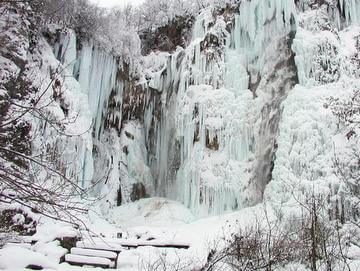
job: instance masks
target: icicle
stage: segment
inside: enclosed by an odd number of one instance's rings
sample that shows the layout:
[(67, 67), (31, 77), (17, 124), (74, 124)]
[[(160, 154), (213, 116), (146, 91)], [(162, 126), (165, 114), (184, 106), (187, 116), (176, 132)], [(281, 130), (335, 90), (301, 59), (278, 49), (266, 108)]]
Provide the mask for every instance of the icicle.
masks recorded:
[(344, 0), (339, 0), (340, 6), (340, 12), (343, 13), (344, 7)]
[[(247, 61), (250, 62), (261, 52), (271, 39), (280, 33), (286, 33), (292, 30), (293, 24), (296, 24), (292, 20), (296, 18), (296, 8), (293, 1), (281, 0), (274, 1), (268, 0), (257, 0), (253, 1), (242, 1), (239, 8), (240, 14), (235, 16), (235, 24), (230, 43), (239, 54), (243, 54), (247, 57)], [(271, 21), (275, 19), (275, 23)]]
[[(91, 41), (82, 45), (82, 49), (79, 53), (80, 57), (79, 58), (78, 71), (76, 71), (83, 92), (87, 93), (88, 96), (89, 106), (94, 119), (94, 129), (96, 137), (98, 137), (103, 123), (103, 111), (106, 111), (107, 107), (108, 99), (112, 90), (117, 94), (116, 95), (115, 99), (122, 97), (122, 93), (124, 86), (123, 82), (117, 79), (118, 66), (116, 58), (103, 52), (94, 46)], [(121, 123), (121, 114), (113, 116), (114, 120), (117, 116)], [(122, 100), (116, 100), (120, 105), (122, 104)]]
[(54, 53), (58, 60), (64, 65), (66, 73), (67, 73), (66, 76), (73, 76), (74, 70), (75, 65), (77, 60), (76, 37), (75, 32), (72, 30), (68, 30), (65, 34), (61, 35), (60, 42), (56, 44), (55, 43)]

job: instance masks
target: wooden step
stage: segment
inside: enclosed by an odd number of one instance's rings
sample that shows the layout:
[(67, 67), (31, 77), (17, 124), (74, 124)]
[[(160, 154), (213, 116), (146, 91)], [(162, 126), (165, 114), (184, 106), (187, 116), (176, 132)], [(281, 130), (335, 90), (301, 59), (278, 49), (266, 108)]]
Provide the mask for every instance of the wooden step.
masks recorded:
[(183, 249), (189, 249), (190, 247), (190, 243), (186, 242), (174, 241), (170, 241), (166, 242), (166, 247), (172, 248)]
[(110, 260), (110, 259), (99, 257), (94, 257), (79, 255), (72, 254), (68, 254), (66, 255), (65, 256), (65, 261), (70, 264), (77, 265), (88, 265), (96, 267), (110, 268), (114, 268), (115, 266), (115, 262)]
[(140, 240), (139, 239), (138, 244), (139, 247), (144, 246), (148, 246), (164, 248), (169, 248), (188, 249), (190, 246), (190, 244), (185, 242), (181, 242), (165, 240), (148, 240), (150, 241), (144, 240)]
[(91, 243), (95, 242), (96, 244), (103, 243), (116, 246), (120, 245), (121, 246), (131, 248), (135, 248), (141, 246), (147, 246), (160, 247), (169, 248), (188, 249), (190, 246), (190, 244), (186, 242), (176, 241), (165, 240), (157, 239), (153, 240), (131, 239), (126, 239), (104, 238), (94, 238), (90, 241), (91, 240), (85, 242)]
[(75, 255), (90, 256), (96, 257), (107, 258), (113, 260), (115, 260), (116, 259), (118, 254), (115, 252), (103, 250), (89, 249), (74, 247), (72, 247), (70, 252)]
[(84, 242), (96, 243), (96, 244), (100, 243), (104, 243), (117, 246), (119, 245), (125, 247), (132, 248), (136, 248), (138, 245), (138, 240), (130, 239), (126, 239), (108, 238), (104, 238), (94, 237), (96, 238), (89, 239), (85, 239)]
[(120, 245), (112, 243), (94, 243), (86, 241), (79, 241), (77, 242), (76, 243), (76, 247), (79, 248), (89, 249), (98, 250), (103, 250), (108, 251), (119, 252), (123, 250), (124, 248)]

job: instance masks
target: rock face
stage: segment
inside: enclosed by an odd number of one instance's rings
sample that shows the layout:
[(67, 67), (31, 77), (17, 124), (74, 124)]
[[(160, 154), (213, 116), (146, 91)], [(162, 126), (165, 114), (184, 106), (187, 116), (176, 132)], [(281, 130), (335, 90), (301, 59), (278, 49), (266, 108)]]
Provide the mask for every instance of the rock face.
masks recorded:
[[(34, 34), (30, 35), (34, 30), (34, 25), (18, 22), (20, 15), (9, 17), (9, 22), (10, 26), (8, 31), (2, 31), (0, 35), (0, 41), (1, 47), (0, 54), (2, 67), (1, 78), (1, 82), (0, 99), (1, 103), (0, 132), (0, 142), (1, 146), (6, 147), (10, 149), (27, 155), (31, 154), (30, 133), (32, 124), (25, 120), (22, 120), (13, 122), (12, 119), (15, 109), (13, 103), (19, 103), (31, 99), (33, 93), (38, 90), (26, 76), (28, 72), (30, 64), (26, 53), (31, 52), (36, 48), (36, 39)], [(1, 151), (1, 155), (8, 161), (12, 161), (18, 166), (27, 168), (26, 162), (18, 157), (9, 152)], [(13, 45), (12, 38), (16, 38), (18, 42), (17, 46)], [(33, 39), (28, 40), (28, 35)], [(1, 26), (4, 27), (4, 22)], [(3, 8), (1, 11), (5, 12)]]
[(147, 55), (153, 51), (159, 50), (160, 51), (171, 52), (175, 51), (177, 46), (186, 47), (191, 36), (190, 35), (192, 26), (195, 19), (191, 16), (185, 16), (183, 17), (177, 17), (171, 21), (168, 25), (155, 29), (154, 31), (150, 30), (145, 30), (140, 33), (140, 37), (142, 41), (142, 54)]
[[(273, 196), (281, 194), (285, 201), (288, 193), (282, 181), (290, 179), (295, 183), (311, 180), (327, 187), (329, 182), (335, 178), (331, 163), (331, 141), (344, 130), (332, 128), (334, 120), (322, 106), (328, 96), (333, 95), (332, 89), (342, 89), (345, 96), (359, 81), (359, 28), (352, 25), (360, 22), (360, 1), (320, 1), (256, 0), (244, 1), (218, 9), (205, 9), (194, 18), (177, 18), (168, 25), (151, 32), (141, 34), (144, 55), (137, 63), (141, 69), (135, 69), (100, 49), (91, 41), (78, 41), (73, 30), (58, 31), (57, 39), (52, 41), (53, 53), (65, 68), (64, 82), (79, 92), (75, 95), (56, 90), (56, 80), (52, 96), (65, 117), (71, 116), (76, 108), (68, 98), (74, 97), (84, 104), (80, 116), (94, 124), (79, 142), (72, 143), (81, 158), (75, 168), (80, 169), (77, 177), (84, 187), (94, 185), (94, 193), (103, 197), (102, 208), (105, 213), (109, 208), (145, 197), (162, 196), (182, 202), (199, 217), (226, 212), (261, 202), (265, 198), (275, 200)], [(14, 56), (11, 65), (25, 65), (24, 59)], [(296, 107), (304, 111), (295, 120)], [(26, 126), (21, 131), (28, 133)]]
[[(27, 188), (14, 187), (14, 179), (43, 184), (51, 178), (54, 183), (61, 177), (74, 179), (74, 182), (84, 180), (84, 170), (86, 151), (92, 148), (92, 139), (90, 134), (84, 133), (91, 125), (91, 119), (87, 117), (88, 111), (88, 103), (82, 103), (83, 96), (76, 80), (67, 74), (67, 70), (60, 71), (61, 65), (56, 59), (51, 48), (38, 29), (38, 18), (25, 3), (1, 3), (0, 8), (0, 15), (7, 19), (0, 22), (1, 31), (0, 36), (0, 64), (1, 68), (0, 91), (1, 114), (0, 121), (0, 158), (1, 194), (8, 188), (16, 193), (19, 198), (28, 198)], [(48, 166), (54, 170), (51, 174), (44, 169)], [(37, 159), (38, 163), (30, 163), (31, 159)], [(87, 173), (91, 175), (91, 169), (87, 167)], [(52, 195), (40, 195), (45, 198)]]

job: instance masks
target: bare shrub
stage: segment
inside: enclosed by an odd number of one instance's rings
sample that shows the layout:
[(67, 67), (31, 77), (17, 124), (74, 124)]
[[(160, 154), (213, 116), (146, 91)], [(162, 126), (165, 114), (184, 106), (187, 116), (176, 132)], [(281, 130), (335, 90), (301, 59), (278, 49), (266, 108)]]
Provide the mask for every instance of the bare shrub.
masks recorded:
[(200, 271), (234, 270), (250, 271), (253, 270), (264, 270), (268, 271), (281, 269), (282, 267), (297, 263), (313, 271), (320, 270), (335, 270), (339, 267), (344, 270), (348, 267), (347, 262), (346, 253), (348, 238), (336, 221), (331, 222), (324, 218), (320, 215), (319, 206), (314, 206), (317, 208), (309, 213), (305, 212), (301, 217), (289, 217), (281, 223), (277, 220), (270, 221), (267, 215), (263, 221), (258, 220), (252, 225), (244, 228), (240, 226), (236, 226), (238, 230), (232, 233), (229, 237), (225, 237), (219, 242), (215, 243), (210, 248), (206, 265)]

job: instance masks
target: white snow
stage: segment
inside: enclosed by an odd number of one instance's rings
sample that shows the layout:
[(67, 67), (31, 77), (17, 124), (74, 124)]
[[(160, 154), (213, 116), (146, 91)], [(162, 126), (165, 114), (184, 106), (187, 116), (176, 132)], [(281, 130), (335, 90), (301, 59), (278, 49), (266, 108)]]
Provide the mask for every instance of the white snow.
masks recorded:
[(80, 241), (76, 242), (76, 247), (80, 248), (84, 248), (95, 249), (113, 251), (118, 252), (123, 250), (123, 248), (122, 246), (117, 244), (104, 242), (98, 243), (94, 243), (90, 241)]
[(32, 236), (32, 240), (40, 241), (44, 243), (49, 242), (55, 239), (65, 237), (74, 237), (78, 236), (79, 233), (73, 228), (73, 226), (66, 223), (64, 223), (45, 218), (41, 218), (38, 223), (37, 228), (37, 232)]
[(10, 246), (10, 247), (5, 246), (4, 248), (0, 249), (0, 269), (13, 270), (22, 270), (26, 267), (30, 265), (36, 265), (41, 266), (44, 268), (48, 268), (53, 270), (57, 270), (57, 265), (45, 256), (37, 252), (35, 252), (25, 248), (15, 247)]
[(126, 205), (114, 208), (110, 211), (109, 218), (117, 225), (122, 225), (127, 227), (132, 226), (132, 227), (141, 226), (145, 224), (149, 226), (165, 227), (168, 226), (182, 225), (193, 221), (194, 217), (189, 210), (179, 203), (171, 200), (159, 198), (151, 198), (149, 199), (142, 199), (133, 203), (130, 203)]
[(99, 257), (91, 257), (79, 255), (68, 254), (66, 255), (65, 256), (65, 260), (68, 262), (85, 264), (92, 265), (90, 264), (99, 265), (111, 266), (113, 265), (110, 259), (103, 258)]
[(70, 253), (73, 254), (87, 256), (92, 256), (101, 257), (105, 258), (114, 259), (117, 257), (117, 253), (111, 252), (112, 251), (107, 251), (88, 249), (84, 249), (76, 247), (72, 247)]
[(61, 257), (68, 253), (68, 250), (60, 246), (60, 241), (56, 240), (48, 243), (41, 242), (41, 241), (32, 246), (31, 249), (47, 257), (51, 262), (55, 263), (59, 263)]
[(143, 0), (92, 0), (89, 2), (91, 2), (98, 5), (102, 7), (112, 7), (117, 6), (124, 7), (129, 4), (134, 5), (134, 6), (142, 4), (145, 1)]
[[(274, 165), (273, 178), (265, 191), (265, 198), (271, 201), (274, 206), (282, 206), (289, 211), (288, 214), (297, 213), (295, 201), (294, 194), (303, 200), (312, 188), (315, 192), (329, 197), (328, 209), (339, 208), (339, 199), (343, 184), (336, 173), (337, 169), (333, 162), (335, 156), (345, 163), (351, 163), (352, 141), (346, 139), (347, 128), (338, 121), (329, 108), (326, 108), (327, 100), (330, 96), (344, 99), (351, 96), (352, 92), (359, 84), (358, 74), (351, 59), (355, 54), (355, 39), (359, 32), (359, 26), (352, 26), (342, 30), (336, 35), (330, 31), (298, 29), (293, 46), (296, 56), (296, 62), (300, 83), (289, 94), (283, 105), (282, 119), (280, 123), (279, 132), (277, 139), (278, 148)], [(325, 70), (317, 63), (325, 63), (336, 66), (337, 74), (332, 73), (330, 68)], [(335, 55), (329, 55), (328, 50), (333, 45)], [(323, 48), (319, 51), (314, 51), (314, 48)], [(306, 23), (302, 26), (307, 28)]]

